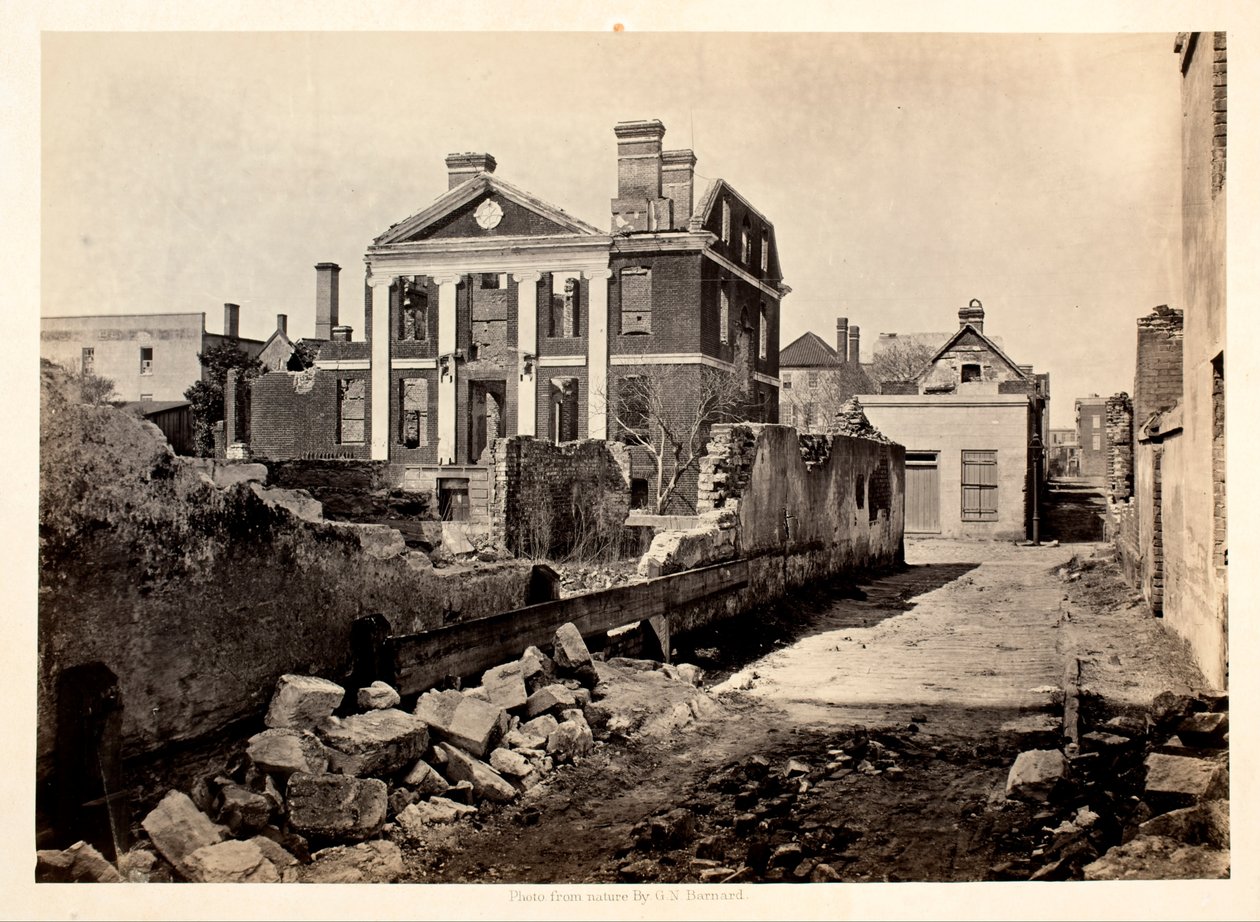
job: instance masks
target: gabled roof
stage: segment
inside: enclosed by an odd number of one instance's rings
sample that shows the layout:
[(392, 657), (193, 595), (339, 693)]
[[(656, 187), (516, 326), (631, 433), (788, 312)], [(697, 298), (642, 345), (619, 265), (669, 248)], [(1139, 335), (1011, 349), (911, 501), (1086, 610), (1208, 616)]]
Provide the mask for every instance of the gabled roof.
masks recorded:
[(832, 366), (844, 364), (837, 351), (818, 335), (810, 331), (799, 337), (786, 347), (780, 350), (779, 357), (780, 368), (793, 367), (805, 367)]
[(390, 227), (373, 241), (374, 247), (405, 241), (459, 208), (489, 192), (494, 192), (511, 202), (539, 214), (573, 234), (602, 236), (603, 232), (593, 226), (573, 217), (562, 210), (510, 184), (491, 173), (483, 172), (449, 190), (420, 212)]
[(723, 179), (715, 178), (703, 195), (698, 200), (688, 224), (688, 230), (700, 231), (708, 220), (720, 197), (720, 192), (724, 189), (737, 200), (751, 213), (757, 216), (775, 239), (775, 245), (772, 249), (773, 259), (770, 267), (771, 273), (778, 281), (785, 294), (790, 293), (791, 288), (782, 282), (783, 274), (778, 255), (777, 236), (772, 222), (729, 183)]
[(1011, 368), (1021, 379), (1028, 380), (1030, 376), (1002, 351), (995, 342), (970, 323), (965, 323), (939, 348), (927, 362), (916, 380), (920, 380), (930, 372), (935, 363), (961, 339), (968, 332), (977, 337)]

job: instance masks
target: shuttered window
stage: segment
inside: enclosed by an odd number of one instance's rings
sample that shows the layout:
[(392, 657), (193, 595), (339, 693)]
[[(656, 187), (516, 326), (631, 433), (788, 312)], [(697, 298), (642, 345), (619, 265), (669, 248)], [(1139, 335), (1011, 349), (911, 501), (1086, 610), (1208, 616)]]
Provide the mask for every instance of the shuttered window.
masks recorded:
[(962, 521), (997, 521), (997, 452), (990, 450), (963, 450), (962, 455)]

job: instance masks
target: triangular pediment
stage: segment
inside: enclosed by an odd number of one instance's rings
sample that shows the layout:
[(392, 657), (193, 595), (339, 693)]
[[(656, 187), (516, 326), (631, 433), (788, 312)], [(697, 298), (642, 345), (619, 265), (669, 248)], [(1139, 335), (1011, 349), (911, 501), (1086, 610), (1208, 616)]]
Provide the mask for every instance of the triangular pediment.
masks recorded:
[(436, 239), (484, 239), (503, 237), (574, 235), (601, 236), (598, 229), (488, 173), (483, 173), (453, 188), (422, 211), (391, 227), (373, 242), (376, 246)]
[(928, 362), (919, 376), (920, 381), (929, 374), (936, 364), (946, 353), (956, 349), (964, 349), (968, 348), (987, 351), (1009, 367), (1020, 379), (1027, 379), (1028, 375), (1012, 360), (1008, 357), (994, 341), (975, 328), (971, 323), (962, 325), (936, 352)]

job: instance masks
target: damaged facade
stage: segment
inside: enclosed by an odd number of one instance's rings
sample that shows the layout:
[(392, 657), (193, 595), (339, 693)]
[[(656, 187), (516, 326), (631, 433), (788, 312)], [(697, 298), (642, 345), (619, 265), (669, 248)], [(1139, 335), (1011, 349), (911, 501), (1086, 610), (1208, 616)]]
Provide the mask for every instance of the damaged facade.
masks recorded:
[[(389, 461), (396, 484), (449, 496), (469, 494), (487, 479), (483, 453), (498, 438), (522, 434), (556, 442), (623, 438), (645, 425), (622, 400), (623, 382), (669, 371), (669, 393), (661, 412), (676, 424), (692, 411), (689, 400), (707, 369), (725, 376), (742, 394), (742, 416), (759, 421), (777, 420), (779, 302), (789, 289), (783, 284), (772, 223), (725, 181), (715, 180), (697, 197), (694, 153), (663, 150), (664, 125), (653, 120), (617, 124), (618, 191), (612, 202), (611, 233), (605, 233), (497, 177), (495, 158), (480, 152), (448, 155), (449, 188), (431, 206), (384, 231), (367, 250), (364, 341), (353, 342), (348, 328), (336, 326), (337, 266), (320, 264), (331, 284), (320, 290), (322, 341), (312, 369), (265, 375), (255, 383), (250, 430), (254, 455), (267, 458), (342, 457)], [(631, 451), (632, 479), (645, 480), (655, 474), (655, 462), (637, 447)], [(678, 490), (681, 511), (694, 511), (694, 470)]]
[(1184, 180), (1182, 216), (1184, 313), (1162, 305), (1138, 321), (1137, 364), (1132, 412), (1134, 477), (1132, 496), (1112, 495), (1111, 526), (1127, 577), (1139, 587), (1151, 611), (1187, 640), (1206, 679), (1223, 688), (1228, 678), (1227, 526), (1225, 456), (1225, 188), (1227, 97), (1225, 32), (1181, 33), (1175, 43), (1182, 75)]
[(1034, 478), (1040, 476), (1034, 435), (1045, 445), (1049, 391), (1049, 374), (1034, 372), (1032, 365), (1016, 365), (984, 331), (984, 309), (976, 298), (959, 311), (959, 329), (941, 345), (915, 379), (895, 389), (902, 392), (863, 396), (861, 401), (873, 425), (906, 448), (905, 533), (1020, 540), (1032, 534)]

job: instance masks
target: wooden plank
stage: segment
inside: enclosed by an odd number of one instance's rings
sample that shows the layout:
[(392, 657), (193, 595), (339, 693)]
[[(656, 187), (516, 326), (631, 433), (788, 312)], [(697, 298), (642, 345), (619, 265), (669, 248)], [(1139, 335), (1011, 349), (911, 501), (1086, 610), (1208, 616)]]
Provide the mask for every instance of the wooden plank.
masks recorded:
[(422, 633), (393, 637), (388, 641), (393, 652), (398, 692), (408, 695), (430, 688), (449, 676), (467, 676), (518, 658), (527, 646), (550, 644), (556, 628), (571, 621), (585, 637), (626, 624), (663, 615), (680, 605), (748, 585), (748, 561), (738, 560), (652, 579), (645, 582), (539, 604), (468, 622), (455, 624)]

